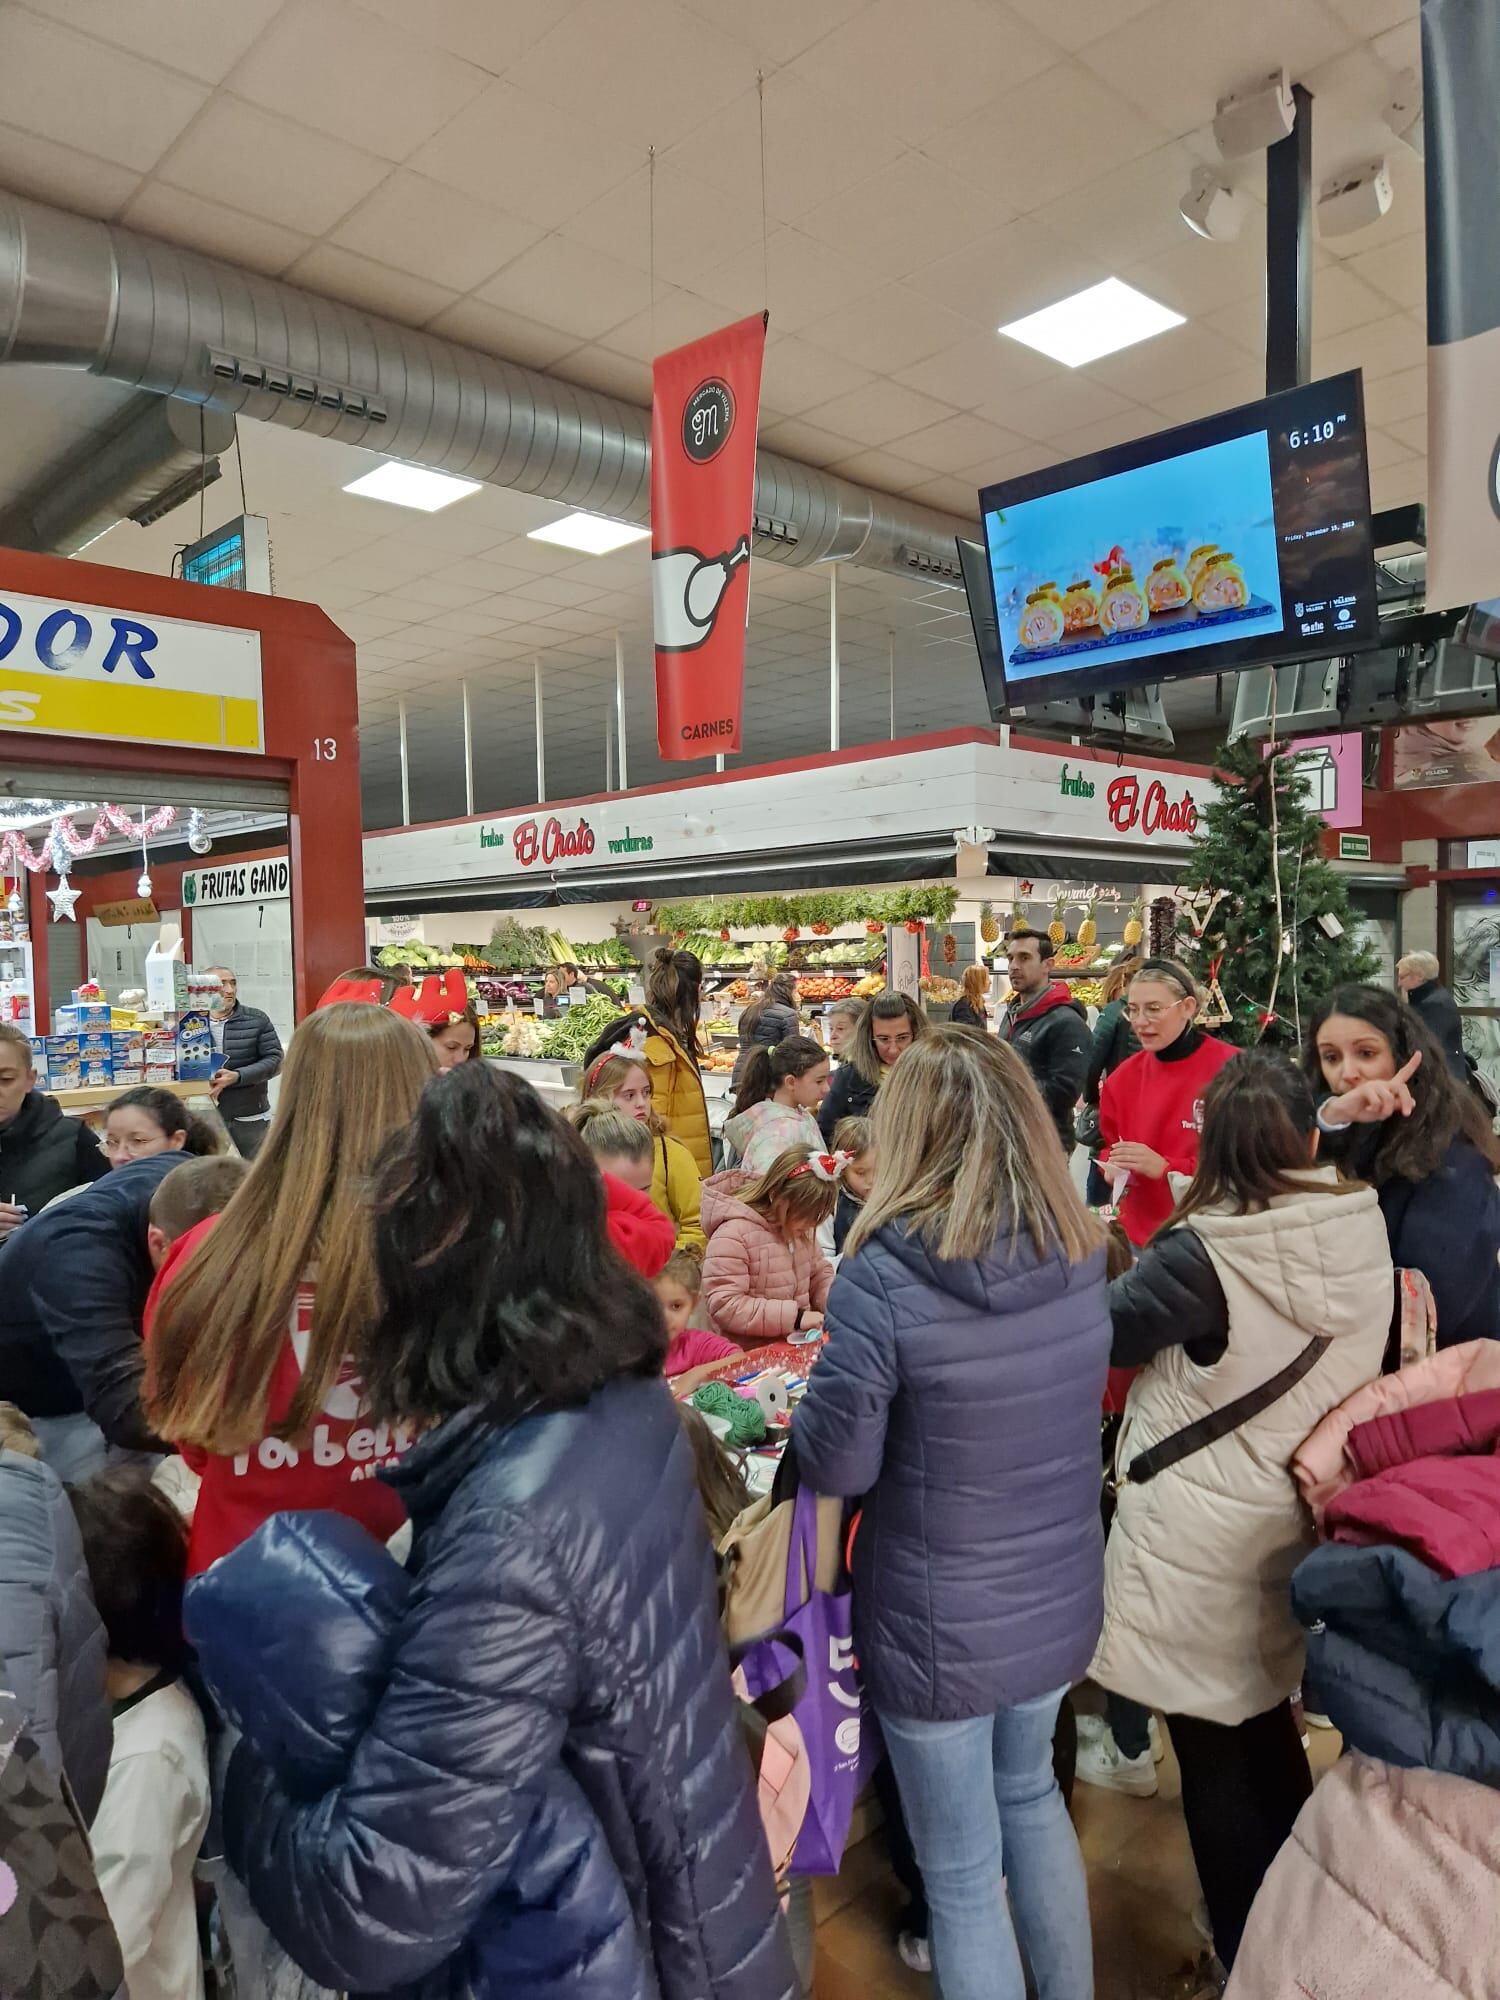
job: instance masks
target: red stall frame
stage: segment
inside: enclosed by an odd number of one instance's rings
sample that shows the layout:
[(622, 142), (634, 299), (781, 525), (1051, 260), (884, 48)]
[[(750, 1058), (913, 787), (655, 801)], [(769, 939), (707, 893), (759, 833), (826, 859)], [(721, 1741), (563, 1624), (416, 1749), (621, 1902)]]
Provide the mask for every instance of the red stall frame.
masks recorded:
[[(320, 608), (307, 603), (181, 582), (122, 569), (0, 548), (0, 591), (186, 622), (256, 631), (260, 639), (264, 755), (138, 744), (101, 737), (0, 729), (0, 759), (46, 770), (92, 765), (171, 778), (274, 779), (288, 784), (294, 1004), (300, 1019), (334, 979), (364, 957), (362, 835), (355, 647)], [(45, 875), (29, 878), (34, 968), (40, 1013), (47, 991)]]

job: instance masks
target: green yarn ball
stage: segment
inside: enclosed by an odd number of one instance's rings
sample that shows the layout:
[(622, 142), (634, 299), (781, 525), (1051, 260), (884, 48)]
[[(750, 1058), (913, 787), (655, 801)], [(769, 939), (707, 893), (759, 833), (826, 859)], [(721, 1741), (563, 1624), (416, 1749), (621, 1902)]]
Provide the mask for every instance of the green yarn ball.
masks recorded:
[(767, 1433), (766, 1419), (758, 1403), (736, 1393), (730, 1385), (721, 1381), (710, 1381), (700, 1386), (691, 1397), (692, 1405), (701, 1412), (727, 1421), (730, 1427), (727, 1442), (734, 1447), (742, 1448), (763, 1442)]

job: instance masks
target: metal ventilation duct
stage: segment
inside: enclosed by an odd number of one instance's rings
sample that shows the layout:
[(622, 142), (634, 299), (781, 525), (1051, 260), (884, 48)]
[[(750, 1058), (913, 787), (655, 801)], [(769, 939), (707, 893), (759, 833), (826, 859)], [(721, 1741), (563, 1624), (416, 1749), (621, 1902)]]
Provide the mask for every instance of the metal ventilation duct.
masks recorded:
[(0, 546), (66, 555), (75, 554), (124, 518), (146, 525), (197, 494), (219, 476), (218, 456), (233, 442), (234, 419), (228, 411), (149, 393), (131, 398), (120, 418), (103, 437), (90, 439), (0, 514)]
[[(639, 408), (117, 227), (0, 193), (0, 359), (66, 367), (366, 446), (386, 455), (643, 524), (649, 520), (649, 415)], [(758, 455), (755, 512), (760, 551), (795, 565), (838, 558), (891, 573), (959, 580), (954, 537), (973, 531), (973, 522), (914, 506), (764, 450)]]

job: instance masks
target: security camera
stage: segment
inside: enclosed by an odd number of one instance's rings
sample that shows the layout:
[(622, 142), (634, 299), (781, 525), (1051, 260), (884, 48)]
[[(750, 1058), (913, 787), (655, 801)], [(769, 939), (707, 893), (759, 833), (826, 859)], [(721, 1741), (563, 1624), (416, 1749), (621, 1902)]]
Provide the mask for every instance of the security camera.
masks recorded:
[(1197, 235), (1214, 241), (1232, 241), (1239, 235), (1248, 207), (1246, 198), (1226, 183), (1219, 170), (1204, 166), (1194, 170), (1189, 188), (1179, 203), (1179, 212), (1186, 223)]
[(1414, 70), (1403, 70), (1394, 80), (1391, 95), (1383, 114), (1385, 122), (1398, 139), (1420, 158), (1424, 158), (1424, 111), (1420, 74)]
[(1320, 236), (1331, 237), (1351, 233), (1379, 221), (1392, 208), (1393, 192), (1387, 160), (1382, 159), (1336, 177), (1325, 185), (1319, 194), (1316, 210)]
[(1261, 151), (1289, 136), (1295, 124), (1295, 107), (1285, 68), (1275, 70), (1245, 89), (1221, 99), (1218, 103), (1212, 129), (1222, 157), (1235, 158)]

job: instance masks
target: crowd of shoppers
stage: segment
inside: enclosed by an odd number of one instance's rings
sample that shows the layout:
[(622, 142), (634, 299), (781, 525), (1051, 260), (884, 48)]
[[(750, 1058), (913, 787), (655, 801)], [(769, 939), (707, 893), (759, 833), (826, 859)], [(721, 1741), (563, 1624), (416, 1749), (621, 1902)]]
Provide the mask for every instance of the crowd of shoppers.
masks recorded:
[[(134, 1090), (111, 1107), (96, 1160), (74, 1130), (72, 1165), (0, 1056), (0, 1154), (74, 1180), (8, 1224), (0, 1252), (0, 1625), (8, 1679), (54, 1781), (65, 1774), (94, 1829), (93, 1866), (132, 2000), (202, 1991), (192, 1873), (212, 1805), (223, 1836), (214, 1894), (243, 2000), (337, 1991), (786, 2000), (809, 1990), (805, 1895), (777, 1902), (766, 1725), (748, 1733), (720, 1632), (714, 1541), (767, 1514), (684, 1398), (766, 1345), (800, 1344), (809, 1374), (787, 1461), (844, 1516), (854, 1653), (887, 1757), (884, 1804), (923, 1934), (907, 1942), (948, 2000), (1086, 1999), (1093, 1989), (1087, 1886), (1068, 1807), (1075, 1683), (1091, 1677), (1109, 1706), (1083, 1737), (1078, 1775), (1122, 1788), (1169, 1736), (1219, 1972), (1251, 2000), (1320, 1955), (1260, 1909), (1306, 1910), (1305, 1864), (1341, 1879), (1360, 1814), (1423, 1867), (1500, 1780), (1495, 1734), (1427, 1731), (1500, 1565), (1500, 1507), (1477, 1477), (1429, 1470), (1500, 1436), (1500, 1144), (1415, 1003), (1370, 986), (1337, 988), (1314, 1010), (1300, 1062), (1205, 1034), (1189, 970), (1161, 957), (1130, 967), (1091, 1038), (1032, 932), (1008, 1016), (939, 1025), (892, 991), (861, 1005), (839, 1061), (797, 1028), (752, 1040), (717, 1173), (698, 1066), (696, 959), (658, 952), (646, 995), (592, 1055), (571, 1122), (476, 1052), (455, 995), (351, 977), (294, 1035), (255, 1163), (217, 1151), (172, 1096)], [(1315, 1794), (1292, 1700), (1309, 1680), (1356, 1756)], [(1119, 1228), (1107, 1227), (1076, 1189), (1065, 1141), (1079, 1096), (1098, 1099), (1094, 1151)], [(1394, 1376), (1398, 1297), (1413, 1282), (1430, 1303), (1435, 1354)], [(1113, 1400), (1112, 1520), (1101, 1509), (1100, 1418)], [(1482, 1647), (1463, 1662), (1482, 1707), (1500, 1692)], [(1399, 1606), (1387, 1665), (1376, 1604)], [(1394, 1892), (1380, 1920), (1415, 1948)]]

